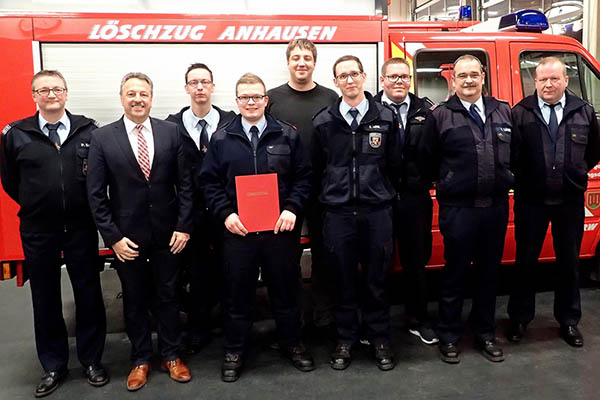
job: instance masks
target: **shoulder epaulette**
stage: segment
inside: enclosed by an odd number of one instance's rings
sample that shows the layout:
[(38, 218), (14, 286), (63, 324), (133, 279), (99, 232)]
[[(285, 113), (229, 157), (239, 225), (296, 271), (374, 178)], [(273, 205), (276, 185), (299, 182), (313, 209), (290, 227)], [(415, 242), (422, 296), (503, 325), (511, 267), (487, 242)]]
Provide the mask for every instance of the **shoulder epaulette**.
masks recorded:
[(425, 105), (432, 109), (431, 107), (434, 107), (435, 105), (433, 101), (427, 97), (423, 97), (421, 98), (425, 103)]
[(297, 130), (297, 127), (294, 125), (286, 121), (282, 120), (277, 120), (277, 122), (287, 125), (291, 127), (295, 130)]

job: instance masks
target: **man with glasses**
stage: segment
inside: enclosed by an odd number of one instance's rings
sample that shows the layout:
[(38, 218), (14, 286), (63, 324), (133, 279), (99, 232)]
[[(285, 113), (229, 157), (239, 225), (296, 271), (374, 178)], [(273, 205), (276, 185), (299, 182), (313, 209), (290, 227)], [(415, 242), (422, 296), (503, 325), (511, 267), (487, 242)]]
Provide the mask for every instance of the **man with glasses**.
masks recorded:
[(375, 97), (375, 101), (389, 105), (395, 111), (403, 133), (403, 156), (398, 195), (394, 203), (394, 227), (404, 276), (403, 292), (409, 332), (427, 344), (436, 344), (439, 340), (430, 325), (427, 308), (426, 266), (430, 258), (432, 249), (432, 215), (433, 203), (430, 196), (431, 182), (424, 181), (417, 164), (417, 149), (422, 138), (425, 122), (431, 114), (430, 108), (434, 105), (427, 99), (422, 99), (409, 92), (411, 84), (410, 66), (406, 60), (401, 58), (390, 58), (382, 65), (380, 80), (383, 89)]
[(396, 195), (396, 185), (400, 168), (401, 150), (399, 124), (392, 109), (375, 102), (372, 96), (363, 90), (366, 75), (361, 62), (357, 57), (349, 55), (338, 58), (333, 67), (334, 83), (343, 94), (335, 103), (319, 112), (313, 120), (314, 127), (312, 149), (314, 180), (314, 188), (324, 209), (323, 226), (324, 243), (336, 285), (336, 313), (337, 345), (331, 357), (331, 368), (342, 371), (351, 363), (352, 348), (360, 338), (360, 311), (366, 338), (372, 346), (377, 366), (382, 370), (392, 370), (396, 364), (390, 343), (390, 321), (389, 306), (385, 297), (385, 284), (393, 253), (392, 202)]
[[(268, 91), (269, 101), (267, 109), (274, 117), (290, 123), (296, 127), (304, 148), (308, 151), (311, 147), (312, 125), (312, 117), (321, 109), (335, 102), (338, 97), (335, 91), (313, 82), (313, 73), (315, 69), (317, 58), (317, 50), (315, 45), (307, 39), (295, 39), (289, 43), (286, 51), (287, 65), (289, 72), (289, 82)], [(305, 213), (310, 240), (311, 258), (311, 278), (312, 318), (306, 315), (304, 323), (312, 323), (314, 328), (329, 336), (333, 335), (333, 322), (331, 292), (332, 283), (326, 271), (326, 264), (321, 233), (322, 228), (321, 213), (317, 199), (311, 198), (308, 202)], [(302, 215), (299, 215), (296, 225), (296, 231), (299, 241), (302, 228)], [(297, 256), (301, 258), (301, 248)]]
[(463, 55), (454, 62), (452, 80), (456, 93), (445, 103), (436, 108), (427, 120), (423, 138), (420, 144), (418, 163), (427, 182), (436, 182), (436, 195), (439, 205), (439, 227), (444, 239), (444, 255), (446, 263), (442, 271), (440, 289), (438, 334), (440, 357), (446, 363), (456, 363), (460, 361), (457, 343), (463, 334), (462, 313), (465, 281), (469, 266), (473, 263), (474, 282), (471, 311), (469, 320), (475, 340), (475, 346), (486, 359), (495, 362), (504, 361), (503, 351), (495, 341), (495, 313), (498, 272), (503, 250), (508, 218), (508, 192), (513, 183), (513, 175), (509, 168), (512, 121), (509, 105), (490, 96), (482, 96), (485, 74), (480, 60), (472, 55)]
[(66, 81), (59, 71), (43, 70), (34, 75), (31, 83), (33, 100), (39, 108), (35, 115), (10, 124), (3, 130), (0, 145), (0, 169), (3, 187), (8, 195), (19, 205), (20, 230), (27, 272), (29, 277), (32, 296), (36, 346), (39, 359), (46, 373), (35, 390), (35, 397), (43, 397), (53, 392), (67, 373), (69, 353), (68, 336), (62, 312), (61, 289), (61, 265), (65, 263), (73, 289), (76, 311), (76, 340), (78, 357), (89, 383), (94, 386), (103, 386), (110, 378), (101, 364), (106, 332), (106, 321), (99, 274), (101, 267), (98, 256), (98, 236), (85, 191), (91, 133), (96, 127), (95, 121), (80, 115), (71, 114), (64, 108), (68, 97)]
[(587, 187), (588, 173), (600, 161), (600, 148), (598, 124), (593, 106), (566, 90), (569, 82), (566, 67), (560, 58), (548, 57), (541, 60), (535, 70), (536, 93), (525, 98), (513, 108), (513, 138), (514, 150), (512, 160), (516, 179), (514, 203), (517, 272), (508, 305), (508, 312), (511, 322), (507, 337), (510, 341), (517, 342), (521, 340), (535, 313), (536, 265), (550, 223), (557, 262), (553, 273), (556, 283), (554, 305), (554, 316), (560, 325), (560, 336), (572, 347), (582, 347), (585, 341), (577, 326), (581, 317), (581, 310), (579, 286), (579, 257), (584, 225), (584, 193)]
[(195, 63), (189, 66), (185, 74), (185, 91), (190, 97), (190, 106), (186, 106), (176, 114), (169, 115), (167, 120), (178, 124), (187, 159), (190, 165), (194, 190), (194, 228), (191, 240), (184, 254), (190, 282), (190, 297), (187, 303), (189, 335), (187, 342), (187, 350), (191, 355), (199, 352), (212, 338), (211, 312), (220, 300), (221, 277), (220, 256), (221, 240), (220, 224), (207, 212), (199, 178), (200, 170), (212, 136), (216, 130), (226, 125), (236, 116), (232, 111), (227, 112), (212, 104), (211, 98), (215, 88), (212, 71), (204, 63)]
[[(215, 133), (202, 168), (201, 177), (208, 208), (224, 226), (223, 253), (224, 288), (223, 300), (224, 316), (224, 358), (221, 377), (224, 382), (234, 382), (239, 378), (247, 352), (248, 339), (251, 331), (259, 267), (267, 286), (281, 351), (299, 371), (310, 371), (314, 369), (313, 358), (301, 342), (300, 316), (297, 296), (299, 272), (295, 256), (299, 243), (293, 231), (297, 215), (302, 211), (310, 193), (310, 165), (303, 149), (300, 137), (291, 125), (277, 120), (264, 111), (269, 101), (263, 81), (256, 75), (247, 72), (236, 82), (236, 100), (240, 114), (229, 124)], [(279, 192), (279, 205), (281, 213), (272, 230), (260, 232), (248, 232), (238, 214), (236, 176), (276, 173)]]

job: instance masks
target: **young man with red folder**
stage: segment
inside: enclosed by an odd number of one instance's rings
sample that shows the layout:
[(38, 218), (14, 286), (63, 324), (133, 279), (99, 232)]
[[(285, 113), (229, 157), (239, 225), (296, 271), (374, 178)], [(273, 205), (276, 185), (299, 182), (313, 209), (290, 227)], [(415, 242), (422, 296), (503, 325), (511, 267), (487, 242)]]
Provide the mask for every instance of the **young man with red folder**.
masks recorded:
[[(222, 367), (222, 381), (231, 382), (238, 380), (242, 368), (252, 324), (254, 300), (259, 264), (268, 288), (280, 346), (284, 355), (290, 359), (295, 367), (302, 371), (310, 371), (314, 369), (313, 359), (301, 342), (300, 316), (297, 298), (298, 268), (291, 255), (295, 253), (299, 244), (292, 232), (296, 221), (296, 216), (303, 208), (310, 193), (310, 165), (303, 149), (300, 137), (293, 126), (277, 120), (265, 112), (268, 99), (263, 81), (257, 75), (246, 73), (236, 83), (236, 99), (240, 114), (227, 126), (215, 132), (201, 170), (201, 179), (208, 208), (224, 224), (223, 253), (224, 281), (223, 305), (224, 311), (224, 345), (225, 355)], [(244, 224), (244, 218), (239, 216), (238, 199), (244, 196), (236, 190), (236, 176), (270, 174), (277, 173), (277, 184), (279, 203), (280, 214), (269, 231), (250, 232)], [(264, 208), (254, 211), (268, 213)]]

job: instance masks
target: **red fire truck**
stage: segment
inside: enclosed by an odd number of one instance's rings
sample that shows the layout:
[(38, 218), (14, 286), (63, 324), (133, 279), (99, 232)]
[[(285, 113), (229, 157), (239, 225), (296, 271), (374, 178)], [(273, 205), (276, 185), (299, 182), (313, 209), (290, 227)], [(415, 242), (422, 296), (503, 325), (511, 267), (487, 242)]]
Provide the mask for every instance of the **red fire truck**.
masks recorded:
[[(495, 28), (471, 22), (453, 22), (393, 23), (380, 16), (283, 16), (66, 13), (0, 14), (0, 46), (5, 54), (0, 63), (0, 126), (35, 113), (35, 107), (30, 95), (30, 78), (39, 69), (58, 69), (65, 75), (69, 88), (68, 110), (94, 118), (102, 125), (119, 118), (122, 112), (117, 96), (120, 79), (126, 72), (139, 71), (147, 73), (155, 83), (153, 116), (163, 118), (188, 103), (183, 87), (185, 70), (192, 62), (205, 62), (213, 69), (216, 88), (212, 101), (225, 109), (234, 109), (234, 83), (242, 73), (252, 71), (262, 77), (269, 88), (287, 81), (288, 73), (285, 63), (285, 44), (295, 38), (307, 38), (317, 43), (319, 52), (314, 78), (319, 83), (333, 88), (331, 65), (340, 55), (353, 54), (362, 59), (367, 77), (365, 89), (375, 93), (378, 89), (378, 71), (384, 60), (392, 56), (408, 58), (413, 70), (413, 92), (437, 103), (445, 100), (451, 92), (449, 81), (453, 61), (465, 52), (477, 56), (486, 68), (485, 92), (513, 104), (534, 91), (534, 70), (537, 60), (548, 55), (556, 55), (566, 62), (569, 78), (569, 89), (600, 109), (600, 65), (580, 43), (570, 38), (539, 33), (545, 27), (527, 18), (525, 12), (502, 19)], [(22, 251), (18, 232), (17, 205), (0, 189), (0, 278), (7, 279), (17, 275), (17, 285), (22, 285)], [(590, 258), (596, 255), (599, 238), (600, 202), (600, 170), (597, 166), (590, 174), (590, 183), (586, 198), (586, 216), (581, 258)], [(443, 247), (435, 210), (432, 267), (443, 266)], [(504, 264), (514, 262), (514, 232), (511, 215), (503, 260)], [(542, 260), (554, 260), (551, 242), (546, 241), (541, 256)], [(101, 255), (109, 255), (110, 251), (103, 249)], [(399, 269), (397, 259), (394, 268)]]

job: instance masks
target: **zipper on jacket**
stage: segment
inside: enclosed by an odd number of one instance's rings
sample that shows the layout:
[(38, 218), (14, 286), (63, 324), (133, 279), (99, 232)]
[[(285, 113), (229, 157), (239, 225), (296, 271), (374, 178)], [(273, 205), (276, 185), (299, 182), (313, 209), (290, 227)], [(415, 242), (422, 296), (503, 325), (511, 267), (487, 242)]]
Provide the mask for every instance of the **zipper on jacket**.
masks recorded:
[(356, 132), (352, 130), (352, 151), (353, 149), (352, 158), (352, 173), (354, 182), (353, 183), (353, 196), (356, 200), (357, 196), (357, 167), (356, 156), (357, 150), (356, 152), (357, 147), (356, 140)]
[[(60, 173), (61, 183), (62, 199), (63, 211), (63, 215), (66, 216), (66, 206), (65, 191), (64, 174), (64, 170), (62, 156), (60, 147), (56, 147), (58, 153), (59, 161)], [(64, 227), (64, 231), (66, 234), (67, 230), (67, 226), (65, 221)]]
[(257, 167), (257, 153), (256, 149), (253, 148), (253, 154), (254, 166), (255, 174), (258, 174)]

